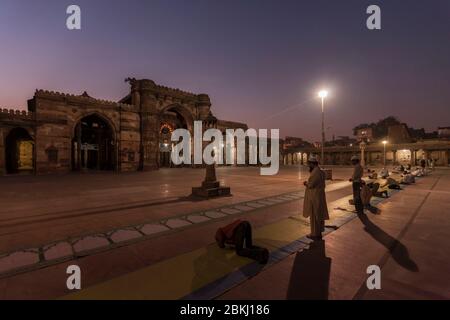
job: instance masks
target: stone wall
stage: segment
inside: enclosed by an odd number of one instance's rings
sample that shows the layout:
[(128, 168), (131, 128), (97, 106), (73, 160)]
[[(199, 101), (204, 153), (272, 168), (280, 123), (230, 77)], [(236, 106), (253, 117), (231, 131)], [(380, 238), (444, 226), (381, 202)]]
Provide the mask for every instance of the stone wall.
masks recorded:
[[(72, 141), (75, 136), (75, 129), (80, 120), (87, 116), (95, 114), (108, 123), (112, 130), (115, 143), (115, 169), (119, 171), (132, 171), (137, 170), (139, 155), (139, 143), (140, 139), (139, 128), (139, 116), (132, 106), (108, 101), (94, 99), (88, 96), (77, 96), (45, 91), (37, 91), (34, 98), (36, 120), (38, 124), (36, 132), (36, 173), (67, 172), (72, 171)], [(57, 162), (49, 161), (48, 149), (57, 149)]]
[(135, 106), (127, 106), (122, 108), (120, 122), (120, 132), (119, 145), (118, 147), (120, 151), (119, 158), (119, 163), (120, 171), (124, 172), (129, 171), (137, 171), (139, 167), (139, 163), (140, 153), (139, 149), (140, 145), (140, 134), (139, 130), (140, 124), (140, 119), (139, 115), (135, 110)]
[[(85, 92), (81, 95), (75, 95), (43, 90), (37, 90), (33, 98), (28, 101), (28, 111), (23, 111), (0, 109), (0, 174), (5, 174), (5, 139), (11, 129), (18, 127), (23, 128), (29, 132), (34, 144), (34, 170), (36, 174), (57, 173), (66, 173), (72, 171), (75, 163), (79, 165), (79, 157), (75, 154), (74, 142), (77, 135), (77, 126), (83, 118), (94, 114), (109, 125), (113, 134), (112, 145), (114, 145), (113, 159), (114, 169), (120, 171), (152, 170), (159, 168), (159, 133), (164, 113), (168, 111), (177, 113), (183, 118), (189, 130), (193, 131), (193, 121), (206, 119), (210, 113), (211, 105), (209, 96), (205, 94), (196, 94), (155, 84), (152, 80), (145, 79), (139, 80), (129, 78), (125, 80), (131, 84), (130, 93), (119, 102), (108, 101), (92, 98)], [(247, 128), (245, 124), (221, 121), (222, 129), (226, 127), (240, 127)]]

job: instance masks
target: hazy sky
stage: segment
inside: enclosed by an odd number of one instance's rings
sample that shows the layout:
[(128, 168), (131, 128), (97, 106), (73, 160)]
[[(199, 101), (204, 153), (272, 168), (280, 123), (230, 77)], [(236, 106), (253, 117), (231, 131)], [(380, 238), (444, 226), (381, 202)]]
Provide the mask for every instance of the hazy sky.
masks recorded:
[[(198, 93), (208, 93), (212, 99), (214, 112), (219, 118), (245, 122), (255, 128), (281, 128), (281, 135), (299, 136), (311, 140), (320, 140), (320, 106), (315, 92), (322, 86), (329, 87), (331, 95), (326, 104), (327, 137), (352, 134), (350, 129), (361, 122), (371, 122), (392, 114), (413, 126), (433, 130), (440, 126), (450, 126), (450, 0), (415, 1), (395, 0), (384, 1), (346, 0), (294, 0), (194, 0), (128, 1), (0, 0), (0, 106), (22, 108), (37, 88), (80, 94), (85, 90), (93, 97), (116, 100), (127, 94), (128, 86), (124, 81), (125, 77), (149, 78), (160, 84)], [(366, 7), (371, 4), (380, 5), (382, 12), (382, 31), (369, 31), (366, 27)], [(82, 12), (82, 31), (66, 30), (66, 7), (71, 4), (80, 5)]]

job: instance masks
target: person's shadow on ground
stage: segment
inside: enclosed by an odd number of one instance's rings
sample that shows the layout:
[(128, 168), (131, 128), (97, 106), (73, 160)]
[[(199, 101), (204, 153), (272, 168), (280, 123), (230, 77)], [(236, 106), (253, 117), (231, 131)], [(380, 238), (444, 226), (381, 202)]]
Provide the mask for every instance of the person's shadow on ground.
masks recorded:
[(370, 220), (365, 214), (361, 214), (363, 215), (358, 215), (358, 217), (365, 227), (364, 230), (371, 235), (374, 239), (387, 248), (389, 252), (392, 257), (398, 264), (407, 269), (414, 272), (418, 272), (419, 269), (416, 263), (410, 258), (408, 248), (399, 241), (388, 234), (379, 227), (372, 222)]
[(328, 300), (328, 294), (329, 282), (331, 267), (331, 258), (325, 256), (325, 240), (319, 240), (312, 243), (311, 244), (309, 249), (297, 253), (292, 269), (287, 295), (286, 299), (295, 300)]

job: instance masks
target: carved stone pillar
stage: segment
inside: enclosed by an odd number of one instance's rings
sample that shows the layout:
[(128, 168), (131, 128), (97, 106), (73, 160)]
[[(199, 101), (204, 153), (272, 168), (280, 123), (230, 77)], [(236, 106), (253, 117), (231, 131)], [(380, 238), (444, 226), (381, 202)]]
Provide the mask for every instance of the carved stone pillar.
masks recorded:
[(443, 153), (443, 166), (447, 167), (449, 164), (449, 150), (444, 150)]
[(156, 84), (151, 80), (144, 79), (138, 81), (139, 85), (139, 94), (140, 106), (139, 110), (140, 114), (140, 131), (141, 135), (140, 152), (140, 158), (139, 169), (144, 171), (153, 170), (158, 168), (159, 148), (159, 121), (157, 109), (156, 88)]
[(410, 164), (411, 166), (415, 166), (416, 164), (416, 155), (417, 151), (412, 149), (411, 152), (411, 157)]
[[(211, 164), (206, 164), (206, 172), (204, 181), (202, 183), (201, 187), (192, 187), (192, 195), (205, 198), (221, 196), (228, 196), (231, 194), (230, 187), (220, 186), (220, 183), (217, 179), (216, 174), (215, 163)], [(210, 112), (208, 116), (203, 122), (205, 129), (217, 129), (217, 119)]]

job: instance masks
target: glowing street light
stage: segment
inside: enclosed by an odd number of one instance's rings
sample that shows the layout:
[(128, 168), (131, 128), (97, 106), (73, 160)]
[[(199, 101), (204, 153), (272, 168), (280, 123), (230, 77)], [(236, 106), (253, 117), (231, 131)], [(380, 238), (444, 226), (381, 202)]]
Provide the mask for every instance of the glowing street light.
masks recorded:
[(384, 168), (386, 165), (386, 145), (388, 142), (389, 141), (386, 140), (382, 141), (382, 142), (384, 149), (384, 153), (383, 151), (384, 156), (383, 158)]
[(321, 90), (320, 92), (319, 90), (318, 96), (322, 99), (326, 98), (328, 95), (328, 91), (326, 90)]
[(324, 101), (325, 99), (328, 95), (328, 91), (326, 90), (322, 90), (318, 92), (318, 95), (321, 100), (322, 114), (322, 135), (321, 154), (321, 163), (323, 166), (324, 162), (324, 153), (325, 135), (325, 129), (324, 118)]

